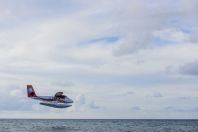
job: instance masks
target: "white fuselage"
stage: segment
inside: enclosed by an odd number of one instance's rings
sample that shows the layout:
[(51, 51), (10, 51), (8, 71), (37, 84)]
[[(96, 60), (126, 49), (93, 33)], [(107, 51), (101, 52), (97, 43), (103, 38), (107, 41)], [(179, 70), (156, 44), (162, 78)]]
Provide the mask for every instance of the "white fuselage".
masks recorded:
[(73, 103), (73, 100), (67, 97), (63, 98), (56, 98), (52, 96), (38, 96), (36, 97), (30, 97), (33, 99), (39, 100), (43, 101), (39, 103), (42, 105), (49, 106), (51, 107), (58, 108), (64, 108), (72, 106), (71, 103)]

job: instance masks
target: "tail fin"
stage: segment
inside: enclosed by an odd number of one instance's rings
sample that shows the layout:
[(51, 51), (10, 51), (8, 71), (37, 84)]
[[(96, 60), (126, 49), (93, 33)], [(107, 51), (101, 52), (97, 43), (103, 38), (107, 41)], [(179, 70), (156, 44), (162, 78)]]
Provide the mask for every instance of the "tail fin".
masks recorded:
[(27, 93), (28, 97), (37, 97), (37, 96), (32, 86), (33, 85), (27, 85)]

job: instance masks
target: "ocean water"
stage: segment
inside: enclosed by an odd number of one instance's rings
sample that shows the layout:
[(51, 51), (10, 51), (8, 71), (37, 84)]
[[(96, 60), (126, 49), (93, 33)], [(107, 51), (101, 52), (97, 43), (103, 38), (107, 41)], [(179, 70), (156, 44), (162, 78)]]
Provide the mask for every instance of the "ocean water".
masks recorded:
[(116, 119), (110, 120), (101, 120), (103, 119), (96, 120), (88, 119), (90, 120), (84, 119), (72, 119), (62, 120), (64, 119), (59, 120), (55, 119), (51, 120), (45, 119), (42, 120), (38, 119), (1, 119), (0, 122), (0, 132), (198, 132), (198, 120), (122, 120)]

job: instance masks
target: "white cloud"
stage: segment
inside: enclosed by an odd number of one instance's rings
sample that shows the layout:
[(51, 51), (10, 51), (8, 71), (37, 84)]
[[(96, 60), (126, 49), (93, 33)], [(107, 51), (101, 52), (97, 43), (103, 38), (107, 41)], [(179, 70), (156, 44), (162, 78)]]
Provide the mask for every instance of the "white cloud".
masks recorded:
[(157, 97), (155, 98), (163, 97), (163, 95), (161, 93), (157, 92), (158, 93), (154, 93), (152, 97)]
[(180, 73), (188, 75), (198, 75), (198, 67), (197, 69), (198, 65), (198, 61), (196, 60), (190, 63), (188, 63), (180, 67), (179, 72), (180, 70)]
[(17, 97), (23, 97), (24, 96), (22, 91), (18, 89), (15, 89), (10, 92), (10, 96)]
[(135, 111), (139, 111), (143, 109), (144, 108), (142, 108), (139, 106), (135, 106), (131, 108), (133, 109), (131, 110)]
[(92, 101), (89, 103), (89, 107), (92, 109), (97, 109), (95, 110), (100, 109), (105, 109), (105, 107), (96, 105), (94, 101)]
[(154, 33), (155, 36), (161, 38), (159, 39), (163, 39), (167, 41), (171, 41), (173, 44), (173, 42), (176, 43), (183, 42), (181, 43), (186, 42), (188, 42), (190, 39), (190, 35), (178, 29), (164, 29), (166, 30), (156, 31)]

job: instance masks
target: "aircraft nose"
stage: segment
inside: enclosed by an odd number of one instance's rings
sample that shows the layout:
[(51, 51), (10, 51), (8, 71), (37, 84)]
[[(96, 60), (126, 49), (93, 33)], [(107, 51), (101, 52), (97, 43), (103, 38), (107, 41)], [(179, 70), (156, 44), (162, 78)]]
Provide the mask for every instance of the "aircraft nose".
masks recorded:
[(71, 103), (75, 102), (73, 100), (68, 98), (66, 101), (66, 102)]
[(70, 103), (73, 103), (74, 102), (71, 98), (70, 101)]

